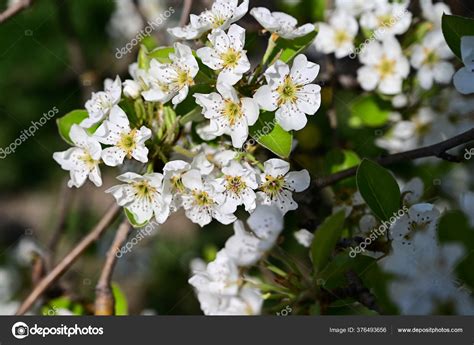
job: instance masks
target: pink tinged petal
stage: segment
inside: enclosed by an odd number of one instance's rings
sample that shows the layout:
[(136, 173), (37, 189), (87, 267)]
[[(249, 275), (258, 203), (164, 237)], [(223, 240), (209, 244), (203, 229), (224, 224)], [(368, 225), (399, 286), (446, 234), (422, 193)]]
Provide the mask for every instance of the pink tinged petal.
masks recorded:
[(267, 174), (274, 177), (283, 176), (288, 172), (290, 168), (290, 164), (287, 162), (283, 160), (275, 158), (267, 160), (264, 164), (264, 168), (265, 174)]
[(259, 107), (257, 102), (252, 98), (249, 98), (245, 97), (241, 99), (242, 110), (245, 117), (248, 125), (251, 126), (255, 124), (258, 118), (259, 114)]
[(296, 192), (300, 192), (307, 189), (309, 187), (310, 183), (310, 176), (307, 170), (305, 168), (304, 170), (298, 171), (293, 171), (288, 173), (285, 177), (286, 184), (287, 184), (289, 189)]
[(275, 117), (277, 121), (282, 128), (287, 131), (294, 130), (300, 130), (306, 126), (307, 120), (305, 113), (299, 110), (295, 104), (285, 103), (282, 107), (277, 110), (275, 114)]
[(454, 85), (459, 92), (463, 94), (469, 94), (474, 93), (474, 71), (472, 68), (464, 67), (457, 71), (453, 78)]
[(278, 93), (272, 90), (269, 85), (264, 85), (259, 88), (254, 95), (254, 99), (259, 105), (262, 109), (269, 111), (275, 111), (278, 107), (277, 101), (278, 99)]
[(111, 166), (117, 166), (121, 164), (122, 164), (126, 154), (123, 150), (117, 147), (111, 147), (104, 149), (102, 152), (102, 159), (106, 165)]
[(379, 81), (379, 76), (377, 72), (374, 68), (367, 66), (362, 66), (357, 72), (357, 79), (362, 88), (367, 91), (371, 91), (375, 89)]
[(297, 95), (298, 97), (296, 104), (298, 109), (306, 114), (310, 115), (314, 115), (319, 108), (321, 103), (321, 93), (320, 95), (321, 87), (316, 84), (309, 84), (304, 86), (299, 90)]

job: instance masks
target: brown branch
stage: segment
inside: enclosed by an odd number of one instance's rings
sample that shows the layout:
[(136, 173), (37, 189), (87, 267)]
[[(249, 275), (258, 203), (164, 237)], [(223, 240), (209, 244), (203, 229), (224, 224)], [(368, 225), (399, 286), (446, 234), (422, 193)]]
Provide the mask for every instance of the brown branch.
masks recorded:
[(193, 0), (184, 0), (184, 3), (182, 12), (179, 24), (179, 26), (183, 26), (187, 24), (189, 16), (192, 6)]
[(110, 248), (107, 253), (105, 262), (96, 287), (95, 311), (95, 315), (115, 315), (115, 302), (112, 291), (111, 284), (111, 280), (114, 268), (117, 261), (116, 253), (125, 242), (130, 230), (130, 224), (126, 218), (120, 225), (115, 235), (115, 237)]
[(114, 204), (106, 213), (90, 233), (79, 242), (58, 264), (50, 273), (39, 282), (23, 302), (16, 313), (16, 315), (21, 315), (28, 311), (43, 293), (56, 281), (61, 277), (63, 273), (67, 271), (72, 265), (89, 246), (96, 241), (115, 219), (118, 215), (121, 208)]
[(0, 24), (11, 18), (22, 11), (27, 8), (32, 4), (33, 0), (20, 0), (16, 2), (15, 2), (12, 6), (8, 7), (4, 12), (0, 13)]
[[(417, 149), (386, 156), (375, 159), (380, 164), (385, 166), (405, 161), (428, 157), (435, 157), (452, 162), (458, 162), (462, 161), (458, 157), (448, 154), (447, 151), (451, 149), (467, 143), (474, 140), (474, 128), (473, 128), (465, 132), (454, 137), (436, 144)], [(313, 187), (319, 189), (329, 186), (347, 178), (354, 176), (357, 171), (357, 166), (324, 177), (316, 178), (313, 182)]]

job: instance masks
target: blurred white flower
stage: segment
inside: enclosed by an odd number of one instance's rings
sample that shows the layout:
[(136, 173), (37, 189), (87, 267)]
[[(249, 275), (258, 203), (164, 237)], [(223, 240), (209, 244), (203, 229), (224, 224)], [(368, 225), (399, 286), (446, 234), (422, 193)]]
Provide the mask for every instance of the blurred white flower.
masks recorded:
[(101, 186), (102, 184), (101, 174), (99, 169), (99, 165), (102, 151), (101, 146), (97, 139), (87, 134), (84, 128), (77, 125), (72, 125), (69, 135), (71, 140), (75, 145), (75, 146), (65, 151), (60, 152), (56, 152), (52, 155), (54, 160), (61, 165), (61, 168), (70, 172), (70, 179), (68, 182), (68, 187), (80, 187), (83, 185), (87, 178), (97, 186)]
[(298, 243), (305, 247), (309, 248), (311, 245), (315, 235), (306, 229), (301, 229), (299, 230), (294, 232), (294, 236)]
[(440, 84), (449, 84), (454, 73), (454, 68), (452, 64), (446, 61), (454, 56), (450, 49), (445, 42), (443, 34), (439, 29), (428, 33), (424, 38), (421, 44), (417, 44), (413, 48), (411, 59), (412, 66), (418, 70), (417, 77), (421, 87), (424, 89), (430, 89), (435, 81)]
[(316, 49), (326, 54), (333, 53), (335, 54), (336, 58), (342, 58), (348, 56), (354, 49), (354, 38), (356, 37), (359, 27), (356, 19), (345, 11), (337, 11), (331, 14), (327, 24), (325, 23), (318, 23), (318, 34), (314, 42), (314, 45)]
[(225, 247), (228, 256), (239, 266), (250, 266), (255, 264), (263, 256), (264, 252), (259, 247), (261, 240), (253, 234), (246, 230), (242, 221), (238, 220), (233, 223), (234, 231), (234, 235), (229, 238), (226, 242)]
[(158, 173), (149, 173), (142, 176), (133, 172), (128, 172), (116, 177), (120, 181), (125, 182), (125, 184), (117, 185), (106, 190), (106, 193), (111, 193), (117, 201), (118, 205), (123, 207), (133, 214), (137, 223), (142, 224), (148, 221), (154, 216), (157, 222), (161, 224), (165, 222), (169, 214), (169, 209), (170, 197), (163, 195), (162, 186), (163, 175)]
[(132, 63), (128, 68), (130, 76), (134, 79), (128, 79), (123, 82), (123, 92), (124, 96), (134, 99), (138, 98), (140, 96), (141, 92), (145, 90), (146, 86), (145, 81), (147, 72), (144, 70), (139, 68), (137, 63)]
[(211, 120), (207, 132), (217, 136), (227, 134), (231, 136), (233, 146), (237, 148), (241, 147), (247, 139), (249, 131), (248, 127), (254, 125), (258, 118), (259, 112), (258, 104), (252, 98), (244, 97), (239, 97), (236, 91), (233, 87), (226, 84), (217, 84), (217, 89), (219, 93), (203, 94), (198, 93), (194, 94), (196, 101), (203, 109), (203, 115), (207, 118)]
[(179, 160), (173, 160), (167, 163), (166, 163), (163, 169), (164, 178), (163, 183), (163, 194), (169, 198), (171, 198), (170, 207), (170, 211), (175, 211), (182, 206), (182, 200), (181, 196), (185, 193), (186, 188), (182, 181), (182, 177), (184, 173), (191, 169), (191, 165), (185, 161)]
[(255, 93), (254, 98), (258, 103), (262, 109), (269, 111), (276, 111), (275, 117), (279, 125), (284, 129), (288, 131), (293, 130), (299, 130), (306, 126), (307, 120), (306, 115), (314, 115), (320, 106), (321, 102), (320, 86), (312, 83), (318, 75), (320, 67), (316, 64), (308, 61), (305, 55), (299, 54), (294, 60), (291, 70), (289, 66), (279, 60), (267, 69), (265, 75), (268, 85), (261, 86)]
[(363, 65), (357, 72), (357, 78), (361, 86), (365, 90), (370, 91), (377, 90), (384, 94), (393, 95), (401, 93), (403, 80), (408, 76), (410, 68), (408, 61), (404, 56), (401, 48), (397, 40), (393, 36), (385, 39), (382, 43), (375, 41), (369, 43), (359, 56), (360, 60)]
[(267, 8), (261, 7), (256, 7), (251, 10), (250, 13), (265, 29), (272, 33), (276, 33), (283, 38), (288, 39), (293, 39), (307, 35), (315, 29), (313, 24), (305, 24), (299, 27), (296, 19), (288, 14), (281, 12), (270, 12)]
[(229, 85), (234, 85), (240, 80), (245, 72), (249, 71), (251, 66), (244, 49), (245, 41), (245, 29), (234, 24), (230, 26), (227, 35), (222, 29), (217, 29), (207, 36), (212, 46), (199, 48), (196, 53), (203, 63), (212, 69), (220, 72), (217, 79), (217, 83), (225, 83)]
[(407, 1), (400, 3), (390, 3), (386, 1), (383, 2), (378, 2), (374, 8), (363, 13), (360, 19), (360, 24), (363, 28), (374, 31), (376, 39), (384, 40), (385, 38), (403, 34), (409, 29), (413, 15), (408, 10), (409, 1)]
[(442, 18), (443, 14), (451, 14), (451, 10), (447, 4), (443, 2), (438, 2), (433, 5), (433, 0), (420, 0), (420, 4), (422, 11), (422, 16), (427, 20), (433, 23), (435, 29), (440, 29), (441, 27)]
[(461, 194), (459, 198), (459, 202), (461, 210), (467, 215), (470, 225), (470, 226), (474, 228), (474, 192), (468, 191), (466, 191)]
[(424, 193), (424, 183), (419, 177), (415, 177), (410, 180), (402, 187), (401, 191), (403, 202), (409, 205), (415, 204), (419, 202)]
[(101, 121), (108, 116), (110, 112), (114, 105), (118, 104), (121, 98), (122, 88), (122, 84), (118, 75), (115, 80), (107, 79), (104, 82), (104, 91), (92, 93), (92, 98), (85, 103), (85, 107), (88, 112), (89, 117), (83, 120), (80, 124), (81, 127), (88, 128)]
[(252, 232), (260, 239), (259, 248), (263, 251), (268, 251), (274, 246), (278, 237), (284, 228), (283, 216), (279, 209), (273, 205), (265, 205), (259, 204), (247, 220), (247, 222)]
[(129, 159), (133, 158), (143, 163), (148, 162), (148, 149), (145, 145), (145, 141), (151, 138), (151, 130), (143, 126), (139, 129), (131, 129), (127, 115), (120, 107), (116, 105), (111, 110), (108, 120), (106, 120), (99, 126), (94, 135), (101, 144), (112, 145), (103, 150), (101, 156), (105, 164), (109, 166), (116, 166), (122, 164), (126, 156)]
[(379, 4), (383, 4), (387, 2), (387, 0), (374, 0), (370, 1), (362, 0), (335, 0), (336, 10), (342, 10), (354, 16), (357, 16), (364, 12), (371, 10)]
[(199, 38), (205, 33), (211, 30), (221, 29), (226, 30), (233, 23), (237, 21), (247, 13), (249, 2), (248, 0), (243, 0), (239, 6), (238, 4), (238, 0), (216, 0), (213, 4), (210, 10), (207, 10), (198, 15), (190, 14), (190, 24), (183, 27), (177, 27), (168, 29), (168, 32), (175, 37), (179, 39), (191, 40)]
[(144, 99), (148, 101), (168, 102), (171, 98), (174, 105), (181, 103), (187, 97), (190, 86), (194, 85), (194, 79), (199, 70), (198, 64), (190, 47), (180, 43), (174, 43), (174, 53), (170, 53), (169, 57), (172, 63), (163, 64), (153, 59), (150, 63), (150, 67), (146, 81), (149, 90), (142, 92)]
[(308, 188), (310, 184), (310, 177), (307, 170), (295, 171), (289, 172), (290, 167), (289, 163), (280, 159), (269, 159), (264, 164), (264, 172), (260, 178), (259, 195), (262, 199), (262, 204), (267, 205), (276, 205), (283, 215), (287, 213), (288, 211), (297, 209), (298, 207), (297, 203), (293, 200), (292, 193), (295, 192), (300, 192)]
[(460, 93), (465, 94), (470, 94), (474, 93), (474, 36), (465, 36), (461, 38), (461, 45), (462, 59), (465, 66), (456, 72), (453, 79), (455, 87)]

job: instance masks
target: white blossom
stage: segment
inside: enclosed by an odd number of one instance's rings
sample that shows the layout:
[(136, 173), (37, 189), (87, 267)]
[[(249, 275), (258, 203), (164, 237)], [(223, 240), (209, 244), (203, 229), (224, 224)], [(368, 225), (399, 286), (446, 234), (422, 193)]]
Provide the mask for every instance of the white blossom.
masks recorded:
[(137, 223), (142, 224), (148, 222), (154, 215), (157, 222), (161, 224), (165, 222), (169, 214), (169, 208), (170, 198), (163, 194), (163, 188), (162, 183), (163, 175), (159, 173), (149, 173), (142, 176), (133, 172), (128, 172), (116, 177), (120, 181), (125, 182), (125, 184), (117, 185), (105, 191), (111, 193), (116, 200), (118, 205), (123, 207), (132, 213)]
[(449, 84), (454, 73), (454, 68), (452, 64), (446, 61), (454, 56), (444, 39), (442, 32), (439, 30), (427, 33), (421, 44), (414, 45), (411, 60), (412, 66), (418, 70), (417, 77), (421, 87), (425, 89), (430, 89), (435, 81), (440, 84)]
[(269, 159), (264, 164), (264, 172), (260, 178), (259, 194), (262, 198), (262, 203), (268, 205), (275, 204), (284, 216), (288, 211), (297, 209), (298, 207), (297, 203), (293, 200), (292, 193), (295, 192), (300, 192), (308, 188), (310, 184), (310, 177), (307, 170), (295, 171), (289, 172), (290, 167), (289, 163), (280, 159)]
[(174, 44), (174, 53), (169, 54), (170, 63), (161, 63), (154, 59), (151, 60), (147, 78), (145, 81), (149, 89), (143, 92), (142, 95), (146, 101), (156, 101), (165, 103), (171, 99), (174, 105), (181, 103), (187, 97), (190, 86), (194, 85), (194, 79), (199, 70), (198, 64), (192, 52), (191, 48), (178, 42)]
[(465, 94), (470, 94), (474, 93), (474, 36), (465, 36), (461, 38), (461, 47), (462, 59), (465, 66), (460, 69), (456, 73), (453, 78), (455, 87), (460, 93)]
[(418, 203), (421, 199), (424, 193), (424, 184), (422, 180), (418, 177), (415, 177), (410, 180), (402, 187), (401, 191), (403, 202), (409, 205), (412, 205)]
[(145, 82), (147, 73), (145, 70), (139, 68), (137, 63), (132, 63), (129, 67), (129, 73), (133, 79), (128, 79), (123, 82), (123, 92), (124, 96), (134, 99), (138, 98), (140, 96), (141, 92), (145, 90), (146, 86)]
[(292, 39), (304, 36), (315, 30), (313, 24), (306, 24), (299, 27), (296, 19), (288, 14), (281, 12), (270, 12), (267, 8), (261, 7), (256, 7), (251, 10), (250, 13), (265, 29), (273, 33), (277, 34), (283, 38), (288, 39)]
[(275, 117), (280, 126), (287, 131), (292, 130), (300, 130), (306, 125), (307, 121), (306, 114), (313, 115), (319, 109), (321, 102), (320, 86), (312, 83), (318, 75), (320, 67), (316, 64), (308, 61), (305, 55), (299, 54), (294, 60), (291, 70), (289, 66), (279, 60), (264, 73), (268, 84), (259, 88), (253, 97), (264, 110), (272, 111), (276, 110)]
[(221, 29), (226, 30), (233, 23), (237, 21), (247, 13), (248, 9), (249, 1), (245, 0), (239, 5), (237, 0), (216, 0), (213, 4), (210, 10), (207, 10), (198, 15), (190, 14), (190, 24), (183, 27), (177, 27), (168, 29), (168, 32), (175, 37), (179, 39), (191, 40), (199, 38), (205, 33), (211, 30)]
[(461, 194), (459, 198), (459, 202), (461, 210), (467, 215), (469, 222), (470, 226), (474, 228), (474, 192), (468, 191), (466, 191)]
[(236, 84), (242, 77), (245, 72), (249, 71), (251, 66), (244, 49), (245, 41), (245, 29), (235, 24), (230, 26), (227, 35), (222, 29), (217, 29), (207, 36), (212, 46), (199, 48), (196, 53), (203, 63), (212, 69), (220, 72), (217, 79), (217, 83), (225, 83), (231, 85)]
[(97, 92), (93, 93), (91, 99), (85, 103), (85, 107), (87, 111), (89, 116), (81, 122), (80, 126), (86, 128), (90, 128), (95, 124), (101, 121), (108, 116), (110, 112), (114, 105), (118, 104), (121, 98), (122, 86), (120, 78), (117, 76), (115, 80), (107, 79), (104, 82), (104, 91)]
[(248, 136), (249, 131), (248, 127), (254, 125), (258, 118), (259, 112), (258, 104), (252, 98), (244, 97), (239, 97), (236, 91), (233, 87), (226, 84), (217, 84), (217, 89), (220, 93), (203, 94), (195, 93), (196, 103), (203, 107), (203, 115), (210, 120), (208, 132), (218, 136), (226, 134), (231, 136), (233, 146), (237, 148), (241, 148)]
[(385, 3), (388, 0), (373, 0), (369, 1), (363, 0), (335, 0), (336, 10), (342, 10), (354, 16), (357, 16), (364, 12), (374, 9), (377, 4)]
[(370, 91), (377, 90), (384, 94), (393, 95), (401, 93), (403, 80), (408, 76), (410, 68), (408, 61), (404, 56), (401, 48), (397, 40), (392, 37), (388, 37), (381, 43), (374, 41), (370, 42), (360, 55), (360, 60), (363, 65), (357, 72), (357, 78), (361, 86), (365, 90)]
[(173, 211), (177, 210), (178, 208), (182, 206), (182, 200), (181, 196), (186, 192), (186, 188), (183, 184), (182, 179), (183, 174), (191, 169), (191, 165), (185, 161), (179, 160), (173, 160), (165, 164), (163, 168), (164, 177), (163, 184), (163, 193), (167, 198), (171, 199), (170, 206), (170, 210)]
[(226, 242), (225, 247), (228, 256), (239, 266), (249, 266), (253, 265), (260, 260), (264, 253), (260, 247), (261, 240), (252, 233), (246, 230), (242, 221), (238, 220), (233, 224), (234, 230), (234, 235), (229, 238)]
[(247, 220), (247, 222), (252, 232), (260, 240), (259, 245), (259, 249), (262, 251), (269, 251), (275, 244), (278, 237), (282, 231), (284, 226), (283, 221), (283, 215), (276, 205), (268, 205), (258, 204), (254, 211)]
[(316, 49), (326, 54), (333, 53), (335, 54), (336, 58), (342, 58), (348, 56), (354, 49), (354, 40), (358, 31), (358, 25), (357, 20), (346, 12), (342, 11), (337, 11), (331, 15), (327, 23), (318, 23), (318, 34), (314, 42), (314, 45)]
[(438, 2), (433, 5), (433, 0), (420, 0), (420, 3), (422, 11), (422, 16), (427, 20), (433, 23), (435, 29), (441, 29), (442, 18), (443, 14), (451, 14), (451, 10), (447, 4), (443, 2)]
[(373, 36), (378, 39), (383, 40), (388, 37), (392, 37), (395, 35), (400, 35), (406, 32), (410, 26), (412, 18), (412, 14), (408, 10), (409, 1), (398, 3), (390, 3), (386, 1), (384, 2), (378, 2), (373, 9), (363, 13), (360, 19), (360, 26), (366, 29), (373, 30), (376, 34)]
[(310, 232), (306, 229), (301, 229), (299, 230), (294, 232), (294, 236), (298, 243), (307, 248), (309, 248), (311, 245), (314, 238), (314, 234)]
[(75, 186), (77, 188), (83, 185), (87, 178), (97, 186), (102, 186), (102, 181), (99, 166), (102, 150), (101, 146), (97, 139), (87, 134), (84, 128), (83, 128), (78, 125), (72, 125), (69, 135), (71, 140), (75, 146), (63, 152), (56, 152), (52, 155), (54, 160), (61, 165), (61, 168), (70, 172), (70, 180), (67, 182), (69, 187)]
[(112, 108), (108, 119), (101, 124), (94, 134), (98, 141), (107, 145), (112, 145), (103, 150), (101, 156), (105, 164), (111, 166), (116, 166), (122, 164), (126, 156), (129, 159), (133, 158), (143, 163), (148, 162), (148, 150), (145, 145), (145, 141), (151, 138), (151, 130), (143, 126), (139, 129), (131, 129), (127, 114), (117, 105)]
[(189, 191), (185, 194), (182, 195), (182, 202), (185, 213), (188, 218), (202, 227), (210, 223), (213, 218), (224, 224), (229, 224), (235, 221), (236, 217), (232, 213), (228, 213), (222, 207), (225, 197), (223, 193), (223, 189), (216, 183), (208, 182), (205, 183), (202, 178), (201, 174), (198, 170), (192, 169), (182, 175), (182, 183)]

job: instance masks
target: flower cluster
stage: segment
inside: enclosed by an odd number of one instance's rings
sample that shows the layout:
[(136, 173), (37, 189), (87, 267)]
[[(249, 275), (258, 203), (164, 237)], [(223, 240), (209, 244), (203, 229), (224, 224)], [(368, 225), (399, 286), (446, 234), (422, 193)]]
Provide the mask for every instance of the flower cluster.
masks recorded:
[(205, 315), (253, 315), (260, 314), (263, 301), (261, 293), (256, 285), (258, 285), (255, 279), (244, 274), (245, 269), (259, 261), (273, 246), (283, 228), (283, 219), (279, 210), (274, 206), (261, 205), (257, 207), (254, 213), (247, 219), (248, 231), (242, 221), (235, 221), (234, 226), (234, 235), (228, 239), (223, 249), (218, 252), (215, 260), (206, 265), (200, 261), (193, 269), (193, 275), (188, 282), (194, 287), (202, 309)]

